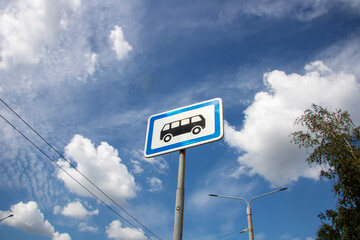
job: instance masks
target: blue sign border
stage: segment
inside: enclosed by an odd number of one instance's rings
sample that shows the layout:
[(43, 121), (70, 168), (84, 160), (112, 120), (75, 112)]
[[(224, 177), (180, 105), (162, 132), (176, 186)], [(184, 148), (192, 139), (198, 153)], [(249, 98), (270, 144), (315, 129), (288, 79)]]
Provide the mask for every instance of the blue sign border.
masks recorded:
[[(199, 145), (214, 141), (219, 140), (223, 137), (223, 130), (222, 101), (219, 97), (211, 100), (188, 106), (163, 113), (156, 115), (151, 116), (148, 121), (148, 128), (147, 137), (145, 145), (145, 149), (144, 153), (145, 157), (151, 157), (183, 149), (188, 148)], [(215, 109), (214, 113), (215, 115), (215, 132), (212, 134), (172, 144), (162, 147), (151, 149), (151, 144), (153, 135), (154, 123), (157, 120), (184, 112), (198, 109), (210, 105), (214, 105)]]

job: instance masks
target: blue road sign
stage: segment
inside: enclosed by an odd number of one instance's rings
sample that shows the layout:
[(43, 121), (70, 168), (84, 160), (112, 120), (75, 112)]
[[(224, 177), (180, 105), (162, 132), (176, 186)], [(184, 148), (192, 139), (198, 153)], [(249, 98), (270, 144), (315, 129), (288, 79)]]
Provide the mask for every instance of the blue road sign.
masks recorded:
[(219, 140), (223, 137), (223, 123), (222, 100), (217, 98), (207, 101), (187, 106), (151, 116), (148, 121), (148, 122), (144, 153), (145, 157), (152, 157), (179, 150)]

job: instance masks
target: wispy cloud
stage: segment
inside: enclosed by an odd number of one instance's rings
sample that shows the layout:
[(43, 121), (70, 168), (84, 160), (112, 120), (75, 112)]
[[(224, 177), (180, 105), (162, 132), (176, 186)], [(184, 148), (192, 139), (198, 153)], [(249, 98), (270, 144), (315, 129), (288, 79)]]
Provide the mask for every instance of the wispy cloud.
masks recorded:
[(226, 4), (221, 18), (229, 20), (229, 19), (234, 20), (239, 15), (245, 14), (273, 18), (291, 18), (300, 21), (304, 22), (308, 22), (313, 20), (324, 15), (334, 7), (340, 7), (352, 9), (354, 11), (360, 13), (360, 5), (358, 1), (354, 0), (347, 1), (341, 0), (332, 1), (322, 0), (296, 0), (292, 1), (280, 0), (276, 1), (260, 0), (253, 1), (240, 1), (243, 3), (239, 5), (239, 1), (233, 1)]
[(258, 0), (256, 1), (248, 2), (245, 7), (244, 10), (245, 13), (261, 16), (278, 17), (276, 18), (285, 17), (293, 17), (299, 20), (304, 21), (309, 21), (322, 15), (326, 13), (326, 12), (334, 5), (328, 1), (321, 0), (313, 1), (309, 0), (301, 1), (285, 1), (287, 0), (277, 1)]
[(149, 177), (151, 178), (147, 178), (147, 182), (149, 183), (150, 187), (148, 191), (153, 192), (158, 192), (162, 190), (163, 189), (162, 182), (159, 178), (153, 177)]
[(8, 125), (3, 125), (0, 129), (4, 137), (2, 146), (0, 146), (0, 150), (3, 154), (3, 159), (1, 162), (0, 174), (2, 177), (2, 187), (24, 191), (28, 196), (37, 201), (41, 205), (51, 205), (53, 202), (53, 198), (57, 199), (61, 196), (65, 196), (64, 189), (59, 186), (58, 181), (52, 176), (53, 174), (54, 167), (51, 162), (44, 156), (37, 152), (37, 150), (22, 138)]
[(87, 223), (83, 222), (79, 224), (79, 231), (82, 232), (91, 232), (95, 233), (99, 230), (98, 229), (97, 227), (89, 226), (88, 227)]
[[(150, 158), (145, 158), (143, 154), (143, 150), (133, 150), (132, 152), (131, 150), (131, 155), (136, 159), (141, 161), (141, 162), (145, 162), (149, 164), (155, 168), (159, 173), (165, 173), (165, 170), (169, 168), (167, 161), (161, 156), (154, 157)], [(137, 164), (140, 164), (140, 162), (138, 161), (137, 160)]]
[[(360, 35), (358, 31), (348, 38), (340, 40), (320, 53), (318, 54), (317, 58), (322, 59), (323, 62), (330, 67), (333, 71), (338, 72), (343, 72), (355, 75), (358, 80), (360, 79), (360, 50), (358, 47), (360, 44)], [(360, 2), (358, 2), (359, 8), (360, 6)]]
[(134, 167), (133, 172), (134, 174), (138, 174), (143, 172), (144, 171), (142, 167), (141, 168), (141, 164), (140, 162), (135, 160), (131, 160), (131, 164), (132, 162)]

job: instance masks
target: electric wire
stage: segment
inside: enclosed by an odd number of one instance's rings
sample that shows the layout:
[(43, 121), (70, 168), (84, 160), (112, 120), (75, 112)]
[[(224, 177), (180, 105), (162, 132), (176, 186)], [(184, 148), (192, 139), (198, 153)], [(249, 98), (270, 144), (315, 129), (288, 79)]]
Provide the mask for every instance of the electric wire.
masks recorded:
[[(92, 185), (111, 201), (113, 203), (117, 206), (135, 221), (153, 235), (160, 240), (162, 239), (144, 225), (116, 202), (107, 194), (103, 191), (87, 177), (80, 171), (68, 160), (60, 153), (47, 141), (33, 128), (18, 114), (5, 102), (0, 98), (0, 101), (7, 107), (24, 123), (38, 136), (52, 149), (63, 159), (70, 164), (71, 168), (72, 167)], [(1, 118), (5, 121), (11, 126), (21, 135), (28, 141), (43, 154), (57, 166), (62, 170), (87, 191), (106, 206), (120, 217), (123, 219), (133, 227), (144, 234), (151, 239), (153, 239), (146, 234), (140, 230), (125, 218), (122, 216), (107, 204), (99, 198), (82, 184), (72, 176), (52, 159), (42, 150), (27, 137), (4, 117), (0, 114)]]
[(70, 177), (82, 187), (99, 201), (102, 203), (117, 215), (124, 220), (133, 227), (137, 230), (144, 234), (149, 238), (152, 239), (152, 238), (142, 231), (140, 230), (134, 225), (125, 218), (122, 216), (110, 206), (103, 201), (87, 188), (77, 180), (62, 167), (48, 155), (33, 142), (27, 137), (17, 128), (11, 123), (2, 115), (0, 113), (0, 117), (5, 121), (11, 126), (21, 135), (45, 156)]
[(102, 190), (94, 183), (80, 171), (67, 159), (58, 151), (46, 140), (32, 127), (18, 114), (3, 100), (0, 97), (0, 101), (11, 111), (25, 124), (39, 137), (52, 149), (63, 159), (70, 164), (71, 167), (73, 168), (82, 176), (92, 185), (105, 196), (113, 203), (123, 211), (135, 221), (153, 235), (157, 238), (160, 239), (160, 237), (159, 237), (144, 225), (127, 211), (116, 202), (107, 194)]

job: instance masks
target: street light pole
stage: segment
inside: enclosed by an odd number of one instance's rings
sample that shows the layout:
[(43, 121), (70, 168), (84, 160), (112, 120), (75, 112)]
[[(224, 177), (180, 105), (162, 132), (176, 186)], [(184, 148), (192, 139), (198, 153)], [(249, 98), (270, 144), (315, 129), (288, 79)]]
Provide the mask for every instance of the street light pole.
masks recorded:
[(249, 236), (249, 240), (254, 240), (253, 232), (252, 217), (251, 209), (249, 203), (247, 205), (247, 212), (248, 228)]
[(286, 190), (288, 188), (283, 188), (267, 193), (256, 196), (250, 199), (249, 201), (243, 198), (237, 197), (225, 196), (213, 194), (209, 194), (209, 196), (216, 197), (226, 198), (240, 200), (245, 201), (247, 205), (247, 212), (248, 228), (249, 236), (249, 240), (254, 240), (253, 232), (252, 217), (251, 209), (250, 204), (253, 200), (261, 197), (265, 196), (282, 191)]

